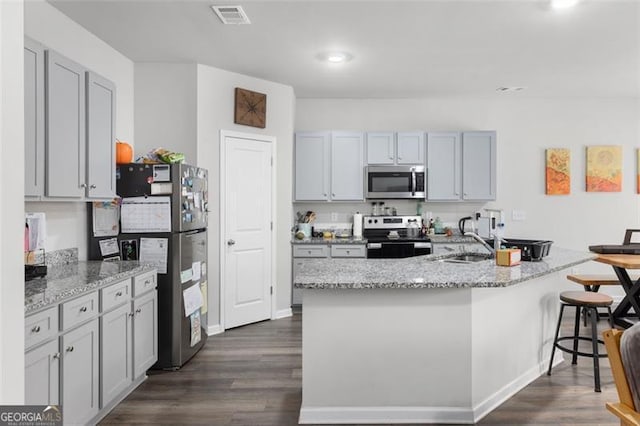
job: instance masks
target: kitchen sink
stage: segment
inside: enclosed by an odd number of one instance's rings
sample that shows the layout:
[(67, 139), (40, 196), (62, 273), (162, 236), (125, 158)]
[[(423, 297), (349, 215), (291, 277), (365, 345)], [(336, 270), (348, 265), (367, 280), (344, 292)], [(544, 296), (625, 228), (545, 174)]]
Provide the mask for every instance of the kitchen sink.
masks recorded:
[(463, 263), (467, 264), (486, 260), (490, 259), (492, 255), (486, 254), (479, 254), (475, 253), (473, 254), (463, 254), (450, 257), (442, 260), (443, 262), (452, 263)]

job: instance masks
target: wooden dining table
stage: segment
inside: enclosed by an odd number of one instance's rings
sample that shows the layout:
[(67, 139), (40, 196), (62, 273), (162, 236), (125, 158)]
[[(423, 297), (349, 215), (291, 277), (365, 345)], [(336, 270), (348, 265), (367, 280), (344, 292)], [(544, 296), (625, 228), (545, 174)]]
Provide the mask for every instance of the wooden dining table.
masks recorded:
[[(627, 329), (635, 323), (629, 320), (630, 317), (640, 318), (640, 279), (633, 281), (629, 275), (627, 270), (632, 269), (640, 269), (640, 255), (626, 254), (600, 254), (593, 260), (612, 266), (625, 292), (625, 296), (612, 313), (614, 323), (619, 326)], [(632, 307), (634, 313), (629, 313)]]

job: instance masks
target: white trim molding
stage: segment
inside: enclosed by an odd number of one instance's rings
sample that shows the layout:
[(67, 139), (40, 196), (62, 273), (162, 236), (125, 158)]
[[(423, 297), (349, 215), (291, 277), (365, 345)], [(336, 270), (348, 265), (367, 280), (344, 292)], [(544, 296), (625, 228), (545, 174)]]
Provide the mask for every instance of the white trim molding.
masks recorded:
[(283, 318), (290, 317), (293, 315), (292, 309), (290, 308), (287, 309), (277, 310), (274, 315), (273, 319), (279, 319)]
[(214, 325), (209, 325), (207, 328), (207, 335), (210, 336), (211, 336), (223, 333), (225, 331), (221, 325), (222, 324), (218, 324)]
[(330, 407), (306, 408), (302, 407), (300, 411), (299, 424), (345, 424), (364, 423), (387, 424), (410, 423), (473, 424), (473, 413), (469, 408), (447, 407)]

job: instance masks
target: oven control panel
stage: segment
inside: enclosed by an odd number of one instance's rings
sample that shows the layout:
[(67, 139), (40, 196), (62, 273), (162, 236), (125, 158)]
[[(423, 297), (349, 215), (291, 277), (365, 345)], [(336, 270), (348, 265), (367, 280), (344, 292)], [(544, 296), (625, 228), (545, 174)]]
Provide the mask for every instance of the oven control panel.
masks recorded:
[(363, 216), (363, 229), (402, 229), (407, 228), (410, 221), (416, 221), (421, 227), (422, 223), (422, 220), (420, 216)]

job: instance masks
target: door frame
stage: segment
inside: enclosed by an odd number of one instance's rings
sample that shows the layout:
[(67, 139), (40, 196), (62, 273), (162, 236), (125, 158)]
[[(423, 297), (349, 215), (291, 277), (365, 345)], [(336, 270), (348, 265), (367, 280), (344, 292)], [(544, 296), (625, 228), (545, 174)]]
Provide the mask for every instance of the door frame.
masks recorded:
[(227, 189), (226, 184), (226, 138), (229, 137), (252, 140), (271, 144), (271, 156), (272, 160), (271, 173), (271, 210), (270, 214), (273, 225), (271, 232), (271, 285), (272, 289), (270, 305), (270, 320), (276, 319), (276, 304), (277, 296), (276, 273), (276, 238), (277, 224), (275, 220), (277, 192), (276, 184), (276, 157), (274, 153), (276, 150), (276, 137), (272, 136), (226, 130), (220, 130), (220, 190), (219, 233), (220, 237), (219, 242), (219, 260), (220, 304), (220, 323), (221, 331), (226, 330), (226, 285), (225, 281), (226, 263), (225, 235), (226, 223), (226, 206), (225, 202)]

